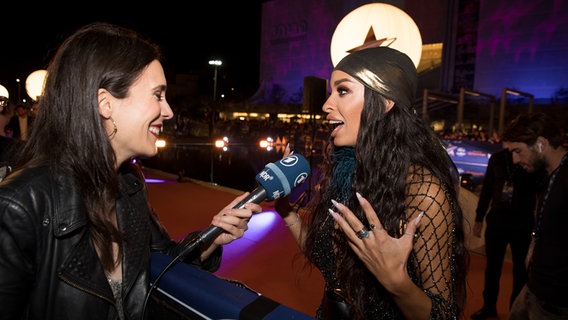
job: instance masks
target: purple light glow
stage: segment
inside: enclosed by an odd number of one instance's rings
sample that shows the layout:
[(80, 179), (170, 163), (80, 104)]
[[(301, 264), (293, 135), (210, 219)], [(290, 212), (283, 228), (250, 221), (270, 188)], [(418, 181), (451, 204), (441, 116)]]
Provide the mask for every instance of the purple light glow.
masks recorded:
[(282, 221), (278, 214), (270, 210), (268, 211), (264, 211), (252, 217), (248, 224), (249, 227), (242, 238), (225, 245), (223, 251), (223, 261), (220, 268), (216, 273), (221, 274), (227, 273), (233, 265), (237, 264), (247, 258), (247, 254), (252, 252), (257, 244), (258, 246), (262, 241), (266, 241), (266, 236), (271, 233), (282, 227)]
[(500, 96), (500, 90), (505, 87), (533, 94), (536, 100), (542, 99), (547, 100), (553, 98), (567, 86), (568, 76), (566, 72), (565, 54), (568, 47), (568, 17), (565, 13), (568, 8), (568, 1), (530, 1), (526, 0), (492, 1), (482, 0), (480, 4), (480, 18), (478, 32), (475, 78), (475, 90)]
[(146, 183), (152, 183), (150, 184), (160, 183), (164, 183), (168, 181), (161, 179), (157, 179), (145, 178)]

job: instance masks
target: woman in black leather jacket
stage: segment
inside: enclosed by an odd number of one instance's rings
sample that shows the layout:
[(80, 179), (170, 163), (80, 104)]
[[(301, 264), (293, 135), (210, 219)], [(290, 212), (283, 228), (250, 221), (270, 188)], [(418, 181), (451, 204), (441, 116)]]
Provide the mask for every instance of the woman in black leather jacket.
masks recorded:
[[(173, 113), (165, 98), (166, 82), (159, 49), (132, 31), (108, 24), (98, 23), (81, 28), (63, 42), (47, 69), (48, 73), (37, 116), (17, 159), (15, 170), (0, 183), (0, 319), (140, 319), (144, 316), (143, 303), (149, 288), (151, 251), (161, 251), (175, 256), (181, 249), (171, 239), (148, 204), (144, 179), (139, 169), (131, 160), (139, 156), (150, 157), (158, 153), (155, 144), (165, 121), (172, 118)], [(184, 259), (211, 271), (218, 269), (221, 257), (221, 246), (243, 236), (250, 216), (261, 211), (260, 205), (249, 203), (242, 209), (231, 209), (247, 195), (238, 197), (214, 216), (211, 223), (226, 231)]]

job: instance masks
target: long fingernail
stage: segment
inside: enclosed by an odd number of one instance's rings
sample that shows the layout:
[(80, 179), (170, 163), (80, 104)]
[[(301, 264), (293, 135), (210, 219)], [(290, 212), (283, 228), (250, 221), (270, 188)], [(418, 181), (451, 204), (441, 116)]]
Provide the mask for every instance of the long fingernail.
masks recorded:
[(332, 216), (335, 220), (337, 216), (337, 213), (331, 209), (328, 209), (330, 216)]
[(332, 199), (331, 201), (334, 206), (338, 209), (341, 209), (341, 204), (336, 201), (337, 200)]
[(418, 225), (423, 216), (424, 216), (425, 212), (424, 211), (420, 213), (417, 218), (416, 221), (415, 225)]
[(361, 202), (363, 199), (362, 195), (358, 192), (356, 192), (356, 195), (359, 201)]

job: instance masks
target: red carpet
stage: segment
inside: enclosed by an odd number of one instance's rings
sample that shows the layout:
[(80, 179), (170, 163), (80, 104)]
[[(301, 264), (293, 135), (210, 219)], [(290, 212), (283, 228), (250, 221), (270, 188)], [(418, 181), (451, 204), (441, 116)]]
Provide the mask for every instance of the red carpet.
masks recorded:
[[(272, 210), (271, 203), (263, 203), (265, 211), (253, 217), (249, 224), (249, 229), (242, 238), (224, 247), (223, 265), (215, 274), (222, 278), (236, 280), (263, 295), (288, 307), (313, 316), (321, 298), (323, 287), (323, 283), (320, 273), (315, 269), (305, 268), (305, 260), (299, 252), (297, 245), (282, 221)], [(177, 176), (146, 168), (145, 172), (148, 184), (150, 202), (173, 238), (178, 239), (191, 231), (204, 228), (210, 225), (212, 216), (236, 197), (244, 192), (193, 180), (180, 183), (176, 181)], [(482, 295), (485, 261), (485, 257), (479, 253), (480, 239), (473, 239), (470, 244), (472, 251), (468, 282), (469, 286), (466, 310), (466, 318), (483, 305)], [(508, 303), (512, 285), (512, 264), (506, 260), (502, 274), (498, 310), (500, 319), (506, 319), (508, 312)], [(471, 219), (471, 205), (476, 199), (466, 194), (462, 205), (467, 216)], [(162, 180), (154, 183), (152, 179)]]

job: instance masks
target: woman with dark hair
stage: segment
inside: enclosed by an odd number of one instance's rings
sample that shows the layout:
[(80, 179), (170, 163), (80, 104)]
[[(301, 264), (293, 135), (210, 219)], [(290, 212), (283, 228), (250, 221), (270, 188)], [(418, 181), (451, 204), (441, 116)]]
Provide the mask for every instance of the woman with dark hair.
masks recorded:
[(334, 128), (330, 136), (329, 148), (323, 165), (320, 191), (307, 208), (302, 209), (302, 218), (286, 200), (276, 201), (276, 209), (287, 224), (306, 257), (321, 271), (325, 281), (325, 293), (316, 316), (322, 319), (457, 319), (462, 317), (466, 293), (465, 283), (468, 259), (464, 238), (462, 212), (458, 203), (455, 168), (438, 138), (412, 108), (417, 82), (416, 68), (409, 57), (399, 51), (385, 47), (363, 49), (350, 54), (337, 63), (330, 80), (331, 93), (322, 108), (328, 121)]
[[(144, 316), (143, 303), (149, 290), (151, 251), (160, 251), (175, 256), (184, 249), (172, 240), (149, 205), (144, 177), (132, 160), (138, 156), (148, 157), (157, 154), (156, 142), (163, 127), (163, 122), (172, 118), (173, 113), (165, 98), (167, 86), (159, 48), (130, 30), (104, 23), (95, 23), (81, 28), (63, 42), (49, 65), (44, 90), (36, 118), (11, 174), (0, 183), (0, 319), (140, 319)], [(219, 267), (223, 245), (243, 236), (251, 214), (262, 211), (259, 205), (247, 204), (244, 209), (232, 209), (246, 194), (238, 197), (213, 217), (212, 224), (226, 230), (210, 243), (188, 255), (185, 261), (212, 271)]]

